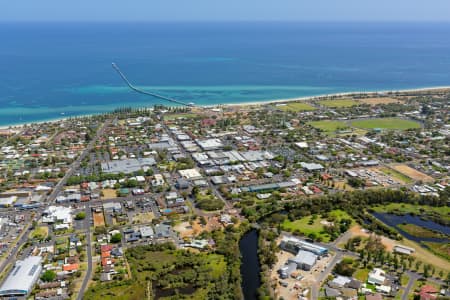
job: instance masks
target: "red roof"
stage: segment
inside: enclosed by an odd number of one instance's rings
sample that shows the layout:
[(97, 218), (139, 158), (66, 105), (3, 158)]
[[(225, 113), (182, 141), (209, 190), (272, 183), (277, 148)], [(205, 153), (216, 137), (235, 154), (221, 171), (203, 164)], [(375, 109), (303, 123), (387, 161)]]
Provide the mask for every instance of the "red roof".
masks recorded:
[(105, 252), (101, 252), (101, 257), (103, 258), (107, 258), (111, 256), (110, 253), (110, 251), (103, 251)]
[(65, 264), (67, 265), (63, 265), (63, 271), (75, 271), (79, 269), (79, 265), (77, 264)]
[(112, 245), (102, 245), (101, 248), (101, 252), (105, 252), (110, 251), (114, 248), (113, 247)]
[(439, 291), (436, 288), (430, 285), (424, 285), (420, 290), (421, 293), (436, 293)]

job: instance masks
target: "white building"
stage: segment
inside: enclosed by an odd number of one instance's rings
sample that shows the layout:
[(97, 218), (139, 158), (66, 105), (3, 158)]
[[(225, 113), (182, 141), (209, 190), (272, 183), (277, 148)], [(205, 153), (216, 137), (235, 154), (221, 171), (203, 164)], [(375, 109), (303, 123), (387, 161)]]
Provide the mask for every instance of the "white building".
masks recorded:
[(50, 206), (44, 211), (42, 219), (43, 224), (44, 223), (50, 223), (61, 222), (64, 224), (71, 224), (72, 222), (72, 210), (70, 207), (56, 206)]
[(193, 169), (189, 169), (181, 170), (178, 171), (181, 176), (186, 179), (190, 180), (201, 179), (202, 177), (202, 176), (198, 170), (194, 168)]
[(378, 285), (383, 285), (386, 279), (385, 273), (382, 269), (376, 268), (369, 273), (368, 278), (368, 283)]
[(25, 296), (29, 294), (38, 279), (42, 269), (41, 263), (43, 258), (39, 256), (31, 256), (23, 260), (18, 260), (15, 264), (13, 268), (1, 287), (0, 290), (0, 296), (8, 297), (15, 296)]

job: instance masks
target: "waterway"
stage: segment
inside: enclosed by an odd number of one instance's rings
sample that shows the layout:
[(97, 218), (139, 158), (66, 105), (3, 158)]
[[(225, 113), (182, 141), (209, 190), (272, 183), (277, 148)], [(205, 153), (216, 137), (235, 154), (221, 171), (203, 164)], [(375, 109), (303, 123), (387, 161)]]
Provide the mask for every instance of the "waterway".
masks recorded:
[(260, 273), (261, 270), (258, 255), (258, 235), (257, 230), (253, 229), (244, 234), (239, 244), (240, 251), (241, 255), (241, 268), (242, 286), (243, 295), (245, 300), (250, 300), (257, 299), (257, 291), (261, 284)]
[(412, 224), (426, 228), (432, 230), (441, 232), (447, 235), (450, 235), (450, 227), (445, 226), (432, 221), (422, 219), (418, 216), (414, 216), (409, 214), (403, 215), (398, 215), (386, 213), (378, 213), (376, 212), (372, 214), (378, 219), (384, 223), (396, 229), (400, 234), (406, 238), (414, 241), (419, 243), (422, 242), (434, 242), (441, 243), (450, 242), (450, 239), (440, 238), (430, 238), (420, 237), (409, 234), (397, 226), (404, 223), (407, 224)]

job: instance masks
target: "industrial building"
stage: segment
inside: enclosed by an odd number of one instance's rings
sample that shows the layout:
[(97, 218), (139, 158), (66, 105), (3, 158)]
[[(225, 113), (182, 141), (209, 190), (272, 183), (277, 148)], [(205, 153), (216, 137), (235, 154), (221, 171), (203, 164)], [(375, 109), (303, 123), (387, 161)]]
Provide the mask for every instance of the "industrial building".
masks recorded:
[(33, 288), (40, 275), (42, 268), (41, 263), (43, 258), (39, 256), (31, 256), (23, 260), (18, 260), (15, 264), (13, 268), (4, 282), (0, 289), (0, 296), (4, 297), (21, 296), (25, 296), (29, 294)]
[(311, 270), (312, 268), (315, 264), (317, 260), (318, 256), (313, 253), (308, 251), (300, 250), (295, 257), (288, 259), (288, 263), (294, 263), (296, 264), (298, 269), (301, 269), (307, 271)]

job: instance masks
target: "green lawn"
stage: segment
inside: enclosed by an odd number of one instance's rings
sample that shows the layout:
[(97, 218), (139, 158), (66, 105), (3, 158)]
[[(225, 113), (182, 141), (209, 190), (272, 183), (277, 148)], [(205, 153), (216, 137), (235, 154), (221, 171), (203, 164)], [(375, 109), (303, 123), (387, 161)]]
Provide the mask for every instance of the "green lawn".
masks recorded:
[(349, 127), (346, 123), (342, 121), (337, 121), (325, 120), (323, 121), (314, 121), (308, 122), (308, 124), (318, 129), (320, 129), (328, 133), (334, 133), (339, 130), (342, 130), (349, 129)]
[(315, 107), (307, 103), (303, 102), (289, 102), (291, 103), (286, 103), (286, 105), (277, 105), (276, 108), (281, 110), (284, 111), (298, 112), (301, 111), (312, 111), (316, 109)]
[(340, 99), (336, 100), (324, 100), (317, 102), (321, 105), (326, 107), (335, 108), (343, 108), (355, 106), (360, 104), (360, 102), (355, 100), (349, 99)]
[(369, 269), (357, 269), (353, 275), (354, 278), (364, 283), (367, 281), (369, 272), (370, 272)]
[(371, 119), (358, 120), (354, 121), (350, 124), (354, 127), (365, 129), (376, 129), (376, 128), (392, 130), (404, 130), (416, 128), (420, 128), (420, 124), (417, 122), (411, 120), (407, 120), (398, 118), (375, 118)]
[(338, 223), (342, 218), (348, 219), (352, 219), (345, 211), (339, 210), (334, 210), (329, 213), (327, 218), (317, 215), (315, 219), (311, 215), (294, 221), (290, 221), (289, 219), (284, 220), (282, 227), (284, 230), (288, 230), (293, 232), (298, 230), (302, 234), (306, 236), (313, 234), (321, 238), (323, 242), (330, 242), (330, 235), (324, 231), (324, 226), (320, 221), (333, 220)]

